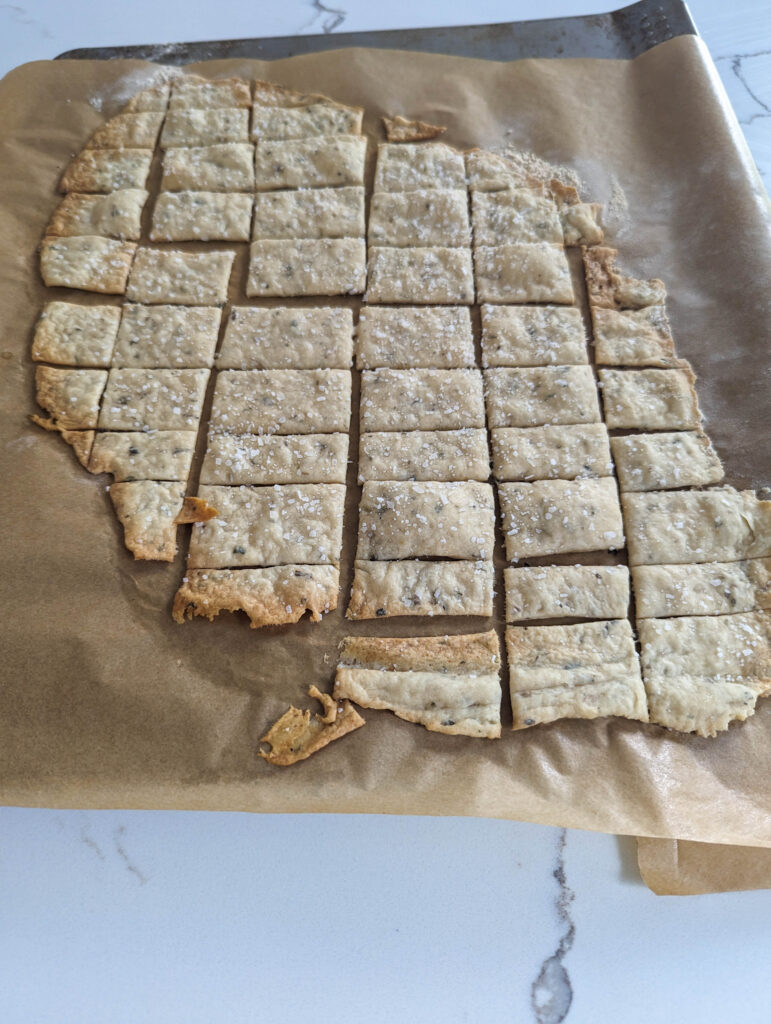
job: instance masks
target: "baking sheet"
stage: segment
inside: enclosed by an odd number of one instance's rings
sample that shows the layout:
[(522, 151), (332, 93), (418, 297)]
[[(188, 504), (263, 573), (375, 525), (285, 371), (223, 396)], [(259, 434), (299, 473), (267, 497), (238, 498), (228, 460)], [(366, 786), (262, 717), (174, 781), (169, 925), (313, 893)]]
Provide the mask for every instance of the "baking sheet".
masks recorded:
[[(135, 563), (125, 551), (102, 478), (88, 477), (58, 439), (30, 426), (33, 369), (27, 355), (33, 324), (48, 294), (38, 279), (35, 248), (57, 200), (54, 187), (70, 155), (158, 69), (139, 62), (58, 62), (17, 68), (0, 86), (0, 119), (5, 171), (0, 200), (6, 267), (0, 298), (3, 319), (0, 463), (6, 554), (0, 593), (7, 616), (0, 700), (0, 777), (4, 802), (15, 804), (486, 815), (623, 833), (759, 846), (771, 846), (771, 821), (766, 783), (771, 765), (771, 701), (761, 702), (756, 718), (711, 741), (624, 721), (563, 722), (487, 741), (433, 735), (383, 712), (365, 711), (368, 726), (288, 771), (269, 767), (255, 755), (257, 739), (290, 702), (301, 703), (309, 683), (330, 687), (339, 638), (348, 633), (392, 635), (484, 630), (485, 619), (401, 620), (346, 624), (342, 607), (318, 625), (250, 631), (241, 615), (177, 626), (168, 617), (171, 600), (183, 570), (182, 553), (171, 566)], [(748, 155), (727, 120), (699, 39), (683, 36), (630, 61), (561, 60), (506, 63), (356, 49), (273, 62), (225, 61), (194, 67), (200, 74), (263, 77), (367, 107), (367, 130), (379, 133), (378, 114), (399, 112), (450, 125), (446, 140), (458, 146), (512, 144), (579, 171), (588, 197), (608, 204), (609, 236), (630, 272), (665, 278), (678, 351), (694, 363), (708, 429), (726, 463), (729, 482), (748, 487), (769, 481), (769, 447), (760, 443), (768, 418), (767, 332), (770, 250), (766, 203)], [(350, 588), (357, 492), (349, 492), (342, 596)]]

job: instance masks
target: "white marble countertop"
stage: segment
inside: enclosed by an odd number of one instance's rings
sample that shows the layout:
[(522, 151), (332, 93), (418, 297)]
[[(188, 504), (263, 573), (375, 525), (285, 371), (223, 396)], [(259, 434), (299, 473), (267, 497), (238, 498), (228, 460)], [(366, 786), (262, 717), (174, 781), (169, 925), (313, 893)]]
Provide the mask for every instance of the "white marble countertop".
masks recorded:
[[(764, 1024), (769, 1018), (766, 975), (771, 952), (771, 892), (676, 898), (655, 897), (639, 881), (634, 840), (518, 823), (473, 819), (0, 809), (0, 933), (4, 937), (0, 984), (0, 1020), (5, 1024), (165, 1024), (274, 1019), (293, 1024), (310, 1020), (351, 1024), (514, 1021), (520, 1024), (654, 1024), (658, 1022)], [(475, 4), (394, 0), (385, 5), (356, 0), (266, 2), (187, 0), (181, 21), (179, 4), (166, 0), (134, 0), (128, 14), (97, 0), (0, 4), (0, 71), (76, 47), (349, 30), (492, 22), (601, 12), (609, 6), (593, 0), (482, 0)], [(765, 181), (771, 169), (771, 23), (768, 0), (693, 0), (691, 6)]]

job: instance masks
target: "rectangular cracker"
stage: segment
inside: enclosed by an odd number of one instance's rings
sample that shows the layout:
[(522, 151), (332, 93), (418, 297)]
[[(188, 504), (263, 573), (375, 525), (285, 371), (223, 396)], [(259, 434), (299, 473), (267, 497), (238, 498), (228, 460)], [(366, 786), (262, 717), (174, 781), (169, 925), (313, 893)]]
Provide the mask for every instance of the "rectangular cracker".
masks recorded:
[(623, 525), (615, 479), (607, 478), (572, 481), (550, 480), (527, 483), (503, 483), (498, 487), (508, 560), (555, 554), (620, 549), (624, 546)]
[(330, 434), (256, 435), (211, 434), (201, 472), (201, 483), (219, 485), (309, 483), (345, 483), (346, 478), (349, 438), (347, 433)]
[(177, 192), (162, 192), (157, 198), (154, 209), (150, 237), (151, 241), (189, 241), (193, 240), (212, 241), (249, 241), (252, 207), (252, 196), (241, 193), (207, 192), (197, 191), (181, 191)]
[(553, 479), (568, 480), (587, 477), (604, 477), (612, 475), (613, 470), (607, 429), (603, 423), (525, 428), (497, 428), (491, 431), (494, 476), (500, 481), (523, 481)]
[(359, 466), (359, 483), (369, 480), (422, 480), (445, 481), (475, 480), (486, 481), (491, 473), (486, 431), (482, 429), (463, 428), (459, 430), (362, 433), (360, 437)]
[(431, 188), (454, 189), (465, 189), (465, 168), (462, 154), (443, 143), (423, 144), (386, 144), (378, 145), (377, 164), (374, 183), (375, 192), (400, 192)]
[(162, 112), (123, 112), (111, 118), (96, 131), (87, 144), (87, 148), (92, 150), (109, 149), (151, 149), (155, 147), (164, 117)]
[(508, 189), (494, 192), (476, 191), (471, 192), (474, 241), (476, 246), (499, 246), (511, 243), (529, 243), (543, 242), (563, 245), (563, 233), (557, 207), (553, 200), (536, 189)]
[(469, 427), (481, 428), (485, 426), (485, 414), (481, 372), (473, 369), (423, 369), (401, 370), (382, 369), (362, 372), (360, 414), (361, 432), (376, 432), (420, 430), (454, 430)]
[(474, 304), (474, 281), (470, 250), (462, 248), (427, 247), (423, 248), (394, 248), (370, 246), (367, 269), (368, 279), (366, 302), (378, 303)]
[(351, 412), (351, 375), (349, 371), (332, 369), (313, 370), (229, 370), (220, 372), (216, 380), (210, 423), (212, 431), (219, 432), (289, 435), (348, 432)]
[(630, 597), (629, 571), (626, 566), (586, 565), (508, 567), (504, 571), (506, 603), (506, 622), (513, 622), (536, 619), (552, 619), (573, 617), (603, 619), (621, 619), (626, 617)]
[(708, 437), (702, 432), (675, 431), (650, 434), (638, 434), (611, 438), (611, 445), (622, 491), (644, 491), (706, 485), (720, 482), (724, 476), (722, 464)]
[(291, 565), (253, 569), (188, 570), (175, 596), (172, 613), (175, 621), (179, 623), (200, 615), (211, 621), (221, 612), (245, 611), (250, 620), (251, 628), (296, 623), (308, 612), (311, 621), (319, 622), (323, 614), (337, 607), (339, 584), (339, 568), (329, 565)]
[(361, 294), (366, 286), (366, 248), (363, 238), (325, 239), (315, 239), (254, 241), (250, 247), (250, 257), (246, 292), (247, 296), (272, 297)]
[(142, 480), (114, 484), (108, 489), (117, 516), (124, 528), (124, 543), (137, 560), (173, 561), (176, 554), (177, 516), (181, 509), (184, 498), (184, 487), (179, 483)]
[(565, 625), (507, 627), (506, 634), (514, 730), (566, 718), (593, 719), (613, 716), (648, 722), (646, 698), (630, 623), (625, 619)]
[(494, 192), (505, 189), (525, 188), (530, 184), (527, 174), (521, 171), (510, 161), (501, 155), (484, 150), (469, 150), (465, 154), (466, 171), (469, 190), (474, 191)]
[(196, 431), (152, 431), (110, 432), (101, 431), (96, 434), (88, 463), (89, 471), (96, 474), (111, 473), (116, 481), (151, 480), (180, 481), (184, 484), (188, 477), (196, 443)]
[(153, 156), (153, 149), (134, 149), (92, 150), (86, 149), (76, 156), (68, 166), (63, 175), (60, 184), (60, 192), (95, 193), (108, 193), (124, 189), (143, 189), (146, 184)]
[(248, 124), (249, 118), (248, 109), (178, 109), (169, 111), (166, 116), (161, 135), (160, 144), (163, 149), (178, 147), (195, 147), (247, 142), (249, 138)]
[(273, 239), (336, 238), (356, 238), (365, 236), (365, 193), (363, 188), (358, 186), (306, 189), (258, 193), (255, 199), (254, 219), (252, 236), (254, 240)]
[(114, 369), (110, 370), (98, 424), (101, 430), (197, 430), (209, 373), (207, 369)]
[(113, 365), (117, 367), (140, 368), (195, 368), (212, 367), (222, 312), (219, 307), (160, 305), (148, 306), (127, 302), (122, 308), (122, 316), (113, 357)]
[(66, 302), (54, 301), (46, 304), (36, 325), (31, 354), (33, 360), (78, 366), (107, 367), (110, 363), (121, 316), (121, 307), (108, 305), (89, 306)]
[(254, 185), (254, 147), (250, 144), (231, 143), (199, 147), (183, 147), (166, 150), (163, 154), (161, 190), (168, 191), (197, 190), (227, 192), (253, 191)]
[(230, 312), (218, 361), (219, 369), (305, 369), (326, 368), (347, 369), (351, 366), (353, 343), (353, 316), (351, 310), (343, 307), (320, 307), (310, 308), (288, 307), (235, 307)]
[(489, 427), (526, 427), (553, 424), (599, 423), (601, 419), (595, 382), (590, 366), (570, 366), (523, 368), (496, 368), (484, 370), (485, 397)]
[(225, 303), (234, 253), (225, 251), (203, 253), (171, 250), (156, 250), (141, 248), (137, 251), (126, 293), (127, 300), (150, 304), (198, 305), (221, 305)]
[(336, 672), (334, 694), (337, 700), (346, 696), (362, 706), (393, 711), (398, 717), (441, 733), (487, 738), (500, 737), (500, 663), (497, 636), (491, 633), (449, 637), (405, 638), (347, 638), (342, 645), (341, 661)]
[(682, 363), (680, 369), (651, 369), (631, 370), (599, 369), (606, 423), (610, 429), (671, 430), (692, 430), (700, 427), (701, 417), (694, 386), (695, 377), (688, 364)]
[(366, 139), (355, 136), (335, 136), (310, 140), (264, 141), (257, 144), (255, 155), (255, 178), (257, 192), (288, 188), (315, 188), (328, 186), (363, 185), (366, 148)]
[(190, 545), (189, 568), (225, 568), (235, 566), (264, 566), (299, 563), (316, 564), (340, 564), (345, 486), (337, 484), (307, 484), (264, 487), (230, 487), (201, 485), (198, 496), (219, 511), (216, 518), (194, 525)]
[(470, 314), (467, 306), (449, 307), (365, 307), (360, 310), (356, 336), (356, 364), (359, 369), (394, 368), (436, 368), (449, 369), (475, 366), (476, 360)]
[(126, 283), (137, 247), (135, 243), (125, 242), (89, 235), (67, 238), (45, 238), (41, 246), (40, 261), (41, 276), (48, 287), (66, 287), (108, 294), (123, 294), (126, 289)]
[(162, 82), (155, 85), (150, 86), (142, 90), (129, 99), (123, 108), (123, 112), (158, 112), (165, 113), (168, 105), (171, 84)]
[(256, 103), (252, 109), (251, 137), (257, 140), (292, 140), (339, 135), (361, 135), (363, 112), (362, 108), (353, 108), (329, 102), (319, 102), (300, 107), (267, 107)]
[(68, 193), (59, 205), (46, 229), (46, 235), (64, 237), (87, 235), (137, 241), (141, 234), (141, 214), (149, 193), (143, 189), (122, 189), (105, 195)]
[(698, 563), (717, 561), (735, 561), (771, 555), (771, 501), (758, 501), (753, 491), (737, 491), (729, 486), (703, 491), (624, 493), (621, 498), (626, 529), (630, 565), (643, 564)]
[(655, 305), (643, 309), (619, 311), (614, 309), (594, 308), (592, 314), (595, 354), (595, 360), (599, 365), (618, 366), (644, 366), (665, 367), (676, 366), (675, 347), (664, 305)]
[(170, 110), (195, 109), (249, 108), (251, 104), (251, 85), (247, 80), (233, 78), (209, 81), (197, 75), (191, 76), (187, 75), (174, 81), (169, 107)]
[(96, 427), (99, 415), (99, 403), (109, 376), (106, 371), (93, 369), (83, 370), (66, 369), (58, 367), (37, 366), (35, 372), (36, 402), (50, 414), (53, 421), (61, 428), (73, 430), (82, 430)]
[(491, 561), (368, 561), (356, 560), (351, 597), (346, 613), (347, 618), (357, 620), (388, 616), (474, 615), (489, 616), (493, 614), (494, 569)]
[(433, 558), (443, 557), (465, 560), (491, 560), (494, 547), (494, 508), (492, 487), (488, 484), (479, 482), (368, 482), (364, 483), (360, 505), (357, 559), (383, 561), (424, 557)]
[(732, 720), (743, 721), (754, 713), (757, 697), (771, 693), (771, 617), (767, 612), (760, 611), (712, 617), (700, 616), (669, 619), (643, 619), (638, 622), (643, 673), (650, 711), (650, 720), (672, 729), (708, 737), (726, 729)]
[(734, 562), (711, 562), (702, 564), (642, 565), (633, 567), (632, 574), (638, 619), (676, 616), (721, 615), (771, 608), (771, 557)]
[(531, 243), (514, 243), (495, 246), (477, 246), (474, 250), (475, 278), (478, 301), (494, 303), (550, 303), (571, 305), (575, 302), (569, 266), (563, 247), (546, 242)]
[(485, 304), (481, 308), (482, 330), (482, 362), (485, 367), (496, 366), (520, 367), (549, 365), (588, 364), (585, 334), (580, 311), (573, 307), (547, 306), (497, 306)]
[(372, 196), (368, 229), (368, 241), (371, 246), (445, 246), (449, 247), (470, 246), (471, 236), (469, 223), (467, 194), (465, 189), (449, 189), (428, 188), (407, 192), (392, 193), (386, 192), (377, 192)]

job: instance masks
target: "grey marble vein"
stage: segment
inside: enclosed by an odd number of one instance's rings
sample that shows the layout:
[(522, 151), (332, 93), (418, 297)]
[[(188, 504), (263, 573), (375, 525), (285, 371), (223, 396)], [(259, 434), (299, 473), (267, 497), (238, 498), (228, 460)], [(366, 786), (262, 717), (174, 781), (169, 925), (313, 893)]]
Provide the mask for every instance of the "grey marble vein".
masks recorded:
[(573, 993), (571, 981), (563, 962), (566, 955), (573, 946), (576, 932), (570, 909), (575, 896), (574, 891), (567, 886), (564, 855), (567, 835), (566, 829), (561, 829), (558, 837), (556, 865), (553, 874), (558, 886), (555, 908), (558, 920), (563, 929), (558, 945), (554, 953), (544, 961), (531, 990), (531, 1003), (536, 1024), (559, 1024), (566, 1019), (573, 1000)]

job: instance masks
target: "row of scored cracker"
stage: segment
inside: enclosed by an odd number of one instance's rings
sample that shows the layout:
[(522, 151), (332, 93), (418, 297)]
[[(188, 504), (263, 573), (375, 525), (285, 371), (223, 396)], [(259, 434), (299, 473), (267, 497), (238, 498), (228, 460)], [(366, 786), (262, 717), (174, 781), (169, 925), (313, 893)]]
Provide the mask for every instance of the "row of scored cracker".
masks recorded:
[[(768, 604), (769, 505), (730, 488), (687, 490), (720, 482), (723, 468), (700, 427), (691, 371), (675, 356), (660, 285), (621, 276), (602, 240), (597, 208), (556, 182), (537, 182), (501, 158), (477, 150), (464, 156), (441, 144), (380, 146), (368, 228), (369, 252), (365, 268), (362, 111), (257, 83), (251, 111), (256, 144), (227, 136), (231, 122), (248, 123), (248, 83), (181, 81), (144, 93), (100, 131), (64, 175), (63, 186), (92, 190), (64, 198), (40, 253), (45, 283), (127, 294), (125, 307), (50, 303), (37, 329), (34, 358), (89, 367), (81, 371), (39, 366), (39, 399), (92, 472), (113, 472), (112, 498), (137, 556), (174, 558), (176, 527), (210, 369), (218, 368), (197, 507), (188, 518), (215, 517), (193, 529), (189, 567), (175, 604), (176, 617), (244, 608), (256, 624), (316, 617), (337, 605), (354, 319), (350, 308), (245, 306), (225, 310), (224, 340), (219, 345), (220, 315), (227, 300), (232, 251), (211, 253), (137, 246), (145, 201), (147, 123), (161, 136), (162, 180), (148, 239), (234, 242), (251, 238), (248, 297), (354, 294), (368, 288), (357, 329), (356, 363), (362, 374), (359, 543), (349, 617), (492, 613), (494, 516), (486, 426), (490, 433), (505, 538), (507, 623), (580, 617), (585, 622), (506, 628), (515, 727), (570, 717), (625, 716), (707, 734), (749, 714), (769, 683)], [(345, 649), (336, 692), (449, 732), (500, 734), (500, 681), (495, 634), (453, 640), (496, 646), (483, 675), (498, 688), (480, 700), (469, 675), (440, 668), (429, 681), (422, 666), (388, 669), (389, 640), (381, 640), (375, 665)], [(604, 423), (564, 244), (583, 244)], [(624, 565), (552, 565), (553, 557), (622, 549), (626, 526), (642, 653), (642, 673), (628, 616), (629, 572)], [(480, 301), (482, 370), (477, 367), (469, 306)], [(140, 165), (145, 177), (123, 189), (125, 169)]]

